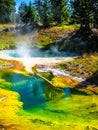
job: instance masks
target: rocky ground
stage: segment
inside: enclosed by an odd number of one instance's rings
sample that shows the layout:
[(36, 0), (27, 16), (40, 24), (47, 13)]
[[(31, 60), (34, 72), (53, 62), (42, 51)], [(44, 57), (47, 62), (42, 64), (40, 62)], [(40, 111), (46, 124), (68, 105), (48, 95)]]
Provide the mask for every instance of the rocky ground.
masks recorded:
[(97, 56), (92, 55), (90, 56), (88, 56), (81, 58), (82, 57), (74, 59), (73, 61), (67, 62), (63, 62), (58, 65), (57, 66), (66, 71), (71, 75), (83, 78), (84, 79), (88, 79), (93, 76), (93, 75), (95, 72), (97, 76), (98, 66), (98, 56), (96, 55)]
[(14, 69), (23, 70), (24, 68), (24, 67), (21, 62), (19, 62), (14, 60), (10, 60), (0, 59), (0, 67), (1, 71), (3, 69)]

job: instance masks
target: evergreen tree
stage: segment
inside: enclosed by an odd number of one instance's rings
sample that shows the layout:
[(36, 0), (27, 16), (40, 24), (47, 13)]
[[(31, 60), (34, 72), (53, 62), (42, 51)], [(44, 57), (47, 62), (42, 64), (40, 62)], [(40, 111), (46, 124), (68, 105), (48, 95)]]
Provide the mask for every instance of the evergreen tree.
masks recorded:
[(49, 0), (44, 0), (44, 2), (42, 4), (42, 21), (44, 28), (45, 28), (49, 27), (52, 21), (52, 16), (51, 9), (51, 5)]
[(36, 20), (36, 11), (34, 7), (30, 1), (29, 5), (28, 5), (24, 2), (22, 2), (20, 6), (19, 7), (19, 13), (18, 11), (20, 18), (20, 20), (25, 23), (27, 23), (32, 22)]
[(72, 16), (74, 20), (75, 21), (79, 23), (80, 23), (81, 27), (82, 28), (89, 29), (90, 27), (91, 22), (92, 24), (95, 23), (95, 25), (98, 19), (98, 7), (97, 9), (94, 5), (96, 4), (97, 6), (98, 0), (73, 0), (75, 1), (72, 0), (71, 5), (72, 3), (73, 12)]
[(54, 20), (55, 21), (58, 23), (62, 23), (66, 20), (68, 19), (69, 15), (69, 11), (67, 7), (68, 0), (51, 0), (52, 8), (52, 9)]
[(98, 28), (98, 0), (94, 0), (93, 6), (92, 10), (93, 8), (93, 15), (94, 21), (93, 19), (94, 25), (95, 26), (93, 27)]
[(43, 9), (42, 4), (42, 0), (35, 0), (34, 5), (37, 11), (37, 17), (41, 22), (42, 14), (42, 7)]
[(27, 13), (28, 8), (26, 3), (24, 2), (22, 2), (19, 7), (18, 12), (20, 19), (22, 22), (27, 23), (28, 22), (27, 19), (26, 15)]
[(26, 16), (27, 16), (28, 22), (31, 22), (36, 20), (36, 10), (32, 4), (33, 3), (29, 2), (28, 8)]
[(51, 4), (50, 0), (35, 0), (35, 3), (34, 4), (36, 8), (38, 16), (40, 21), (43, 25), (45, 29), (46, 28), (49, 27), (52, 21), (52, 15), (51, 8)]
[(0, 22), (5, 23), (11, 22), (10, 21), (10, 16), (12, 12), (15, 12), (15, 1), (13, 0), (0, 0)]

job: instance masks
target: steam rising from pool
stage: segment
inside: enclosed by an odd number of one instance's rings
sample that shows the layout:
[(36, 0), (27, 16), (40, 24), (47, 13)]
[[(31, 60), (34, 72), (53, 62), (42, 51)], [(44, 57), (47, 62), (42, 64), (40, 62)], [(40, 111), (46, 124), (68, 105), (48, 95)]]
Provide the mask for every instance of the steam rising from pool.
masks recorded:
[(30, 50), (31, 46), (29, 43), (23, 42), (19, 42), (18, 41), (16, 50), (13, 51), (13, 53), (8, 54), (14, 57), (21, 57), (26, 58), (31, 57), (30, 53), (31, 55), (31, 48)]
[(24, 42), (18, 42), (17, 45), (16, 49), (12, 50), (6, 50), (0, 51), (0, 58), (2, 58), (12, 60), (20, 61), (24, 64), (26, 71), (31, 72), (32, 70), (31, 71), (32, 66), (37, 65), (35, 64), (46, 65), (48, 64), (49, 65), (58, 63), (63, 61), (70, 60), (77, 55), (75, 55), (75, 54), (67, 52), (59, 52), (57, 48), (58, 47), (51, 47), (51, 49), (49, 50), (43, 50), (36, 48), (32, 47), (30, 43)]

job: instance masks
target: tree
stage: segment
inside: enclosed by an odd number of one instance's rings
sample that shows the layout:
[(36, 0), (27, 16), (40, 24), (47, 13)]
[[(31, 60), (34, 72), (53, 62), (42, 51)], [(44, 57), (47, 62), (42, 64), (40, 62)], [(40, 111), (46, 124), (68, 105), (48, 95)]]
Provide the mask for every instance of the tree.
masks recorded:
[(98, 0), (94, 0), (93, 6), (92, 10), (93, 8), (93, 14), (94, 18), (93, 16), (94, 20), (93, 19), (94, 22), (94, 27), (97, 28), (98, 28)]
[(36, 19), (36, 10), (30, 1), (28, 6), (25, 2), (22, 2), (20, 6), (19, 7), (19, 13), (18, 11), (20, 18), (20, 20), (25, 23), (34, 22)]
[[(98, 20), (98, 8), (96, 10), (96, 6), (94, 6), (96, 3), (97, 2), (98, 3), (98, 0), (73, 0), (75, 1), (72, 0), (71, 4), (73, 9), (72, 18), (73, 16), (74, 21), (78, 22), (79, 24), (80, 22), (81, 28), (90, 29), (90, 24), (95, 22), (96, 25), (96, 20)], [(98, 5), (97, 6), (98, 7)]]
[(22, 2), (19, 7), (18, 12), (20, 18), (20, 22), (21, 21), (25, 23), (27, 23), (27, 19), (26, 15), (27, 11), (27, 4), (24, 2)]
[(35, 0), (35, 2), (33, 3), (37, 11), (37, 16), (39, 21), (41, 21), (42, 15), (42, 7), (43, 9), (42, 4), (42, 0)]
[(32, 4), (33, 3), (29, 2), (27, 13), (26, 15), (27, 15), (28, 22), (31, 22), (36, 20), (36, 10)]
[(45, 28), (49, 27), (52, 21), (52, 16), (51, 9), (51, 5), (49, 0), (44, 0), (44, 2), (42, 4), (42, 21), (44, 28)]
[(56, 22), (61, 24), (62, 23), (66, 20), (68, 19), (69, 15), (69, 11), (67, 7), (68, 0), (51, 0), (52, 8), (53, 15), (54, 19), (55, 22), (56, 20)]
[(0, 0), (0, 22), (5, 23), (11, 22), (10, 21), (10, 14), (13, 12), (15, 12), (15, 1), (13, 0)]
[(69, 18), (69, 12), (68, 7), (67, 3), (68, 5), (68, 0), (35, 0), (35, 3), (34, 4), (37, 10), (37, 13), (39, 17), (41, 23), (42, 22), (44, 26), (45, 27), (49, 27), (52, 22), (54, 21), (58, 24), (61, 24), (62, 23)]
[(39, 17), (39, 21), (43, 24), (44, 28), (45, 28), (49, 27), (52, 21), (52, 15), (51, 8), (51, 4), (50, 0), (35, 0), (35, 3), (34, 4), (36, 8), (38, 17)]

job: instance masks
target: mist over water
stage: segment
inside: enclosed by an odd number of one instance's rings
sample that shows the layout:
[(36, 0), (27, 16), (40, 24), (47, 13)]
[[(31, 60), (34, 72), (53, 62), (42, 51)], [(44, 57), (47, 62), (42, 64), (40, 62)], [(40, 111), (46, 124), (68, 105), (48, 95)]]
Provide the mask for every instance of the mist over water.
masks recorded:
[(21, 57), (22, 58), (29, 58), (44, 57), (48, 57), (52, 58), (53, 56), (53, 58), (60, 57), (73, 57), (78, 55), (73, 53), (67, 52), (63, 52), (65, 51), (61, 52), (57, 50), (59, 49), (55, 47), (51, 47), (51, 48), (47, 50), (43, 50), (36, 48), (29, 44), (25, 42), (20, 42), (17, 44), (17, 48), (13, 50), (9, 50), (7, 51), (7, 55), (17, 58)]
[(15, 35), (14, 39), (16, 46), (16, 48), (12, 50), (8, 50), (4, 52), (7, 55), (14, 58), (28, 58), (43, 57), (72, 57), (77, 55), (72, 53), (61, 51), (63, 52), (59, 51), (59, 49), (58, 45), (55, 45), (55, 44), (49, 47), (50, 48), (46, 50), (38, 48), (37, 45), (38, 44), (37, 41), (39, 28), (36, 22), (34, 23), (23, 24), (17, 25), (18, 26), (14, 27), (15, 31), (14, 32), (14, 37)]
[(44, 50), (36, 48), (29, 42), (25, 41), (19, 41), (21, 42), (16, 42), (16, 49), (10, 50), (6, 50), (0, 51), (0, 57), (5, 59), (16, 60), (22, 62), (24, 64), (26, 71), (27, 71), (31, 72), (32, 70), (31, 71), (32, 66), (36, 65), (37, 64), (54, 64), (65, 60), (70, 59), (76, 56), (77, 55), (69, 52), (59, 52), (57, 47), (53, 46), (55, 47), (52, 47), (48, 50)]
[(17, 29), (15, 31), (15, 40), (14, 38), (16, 46), (16, 48), (15, 49), (7, 50), (0, 51), (0, 57), (5, 59), (21, 61), (24, 65), (26, 69), (26, 71), (27, 71), (31, 72), (32, 70), (31, 71), (32, 66), (36, 65), (37, 64), (54, 64), (60, 62), (69, 58), (72, 58), (78, 55), (76, 54), (75, 54), (68, 52), (63, 52), (65, 51), (61, 52), (59, 51), (58, 46), (56, 46), (54, 45), (50, 47), (51, 48), (46, 50), (38, 48), (36, 46), (36, 39), (38, 35), (38, 30), (37, 28), (33, 28), (33, 30), (31, 24), (26, 24), (28, 25), (21, 25), (17, 26)]
[(12, 54), (10, 51), (10, 55), (14, 57), (17, 57), (15, 56), (20, 57), (29, 57), (30, 52), (29, 45), (28, 47), (27, 43), (23, 42), (19, 42), (18, 44), (17, 42), (17, 46), (15, 50), (11, 50), (14, 52)]

